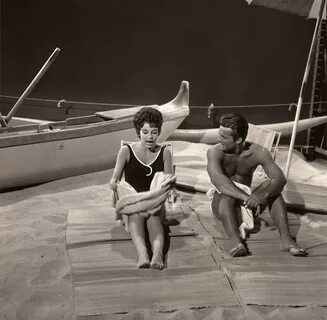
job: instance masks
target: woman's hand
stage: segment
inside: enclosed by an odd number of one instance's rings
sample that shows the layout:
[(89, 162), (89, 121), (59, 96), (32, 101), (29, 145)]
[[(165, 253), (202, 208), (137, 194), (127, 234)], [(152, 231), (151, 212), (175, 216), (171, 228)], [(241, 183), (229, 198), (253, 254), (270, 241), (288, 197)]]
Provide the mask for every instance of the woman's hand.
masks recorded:
[(162, 183), (162, 187), (164, 187), (168, 185), (173, 185), (171, 184), (175, 183), (176, 179), (176, 176), (172, 174), (165, 174), (165, 178), (163, 182)]
[(117, 190), (118, 182), (115, 178), (111, 178), (111, 180), (109, 182), (109, 188), (113, 190), (114, 191), (116, 191)]
[(168, 202), (171, 203), (175, 203), (177, 200), (178, 195), (175, 189), (176, 188), (171, 188), (173, 189), (169, 190), (168, 195)]

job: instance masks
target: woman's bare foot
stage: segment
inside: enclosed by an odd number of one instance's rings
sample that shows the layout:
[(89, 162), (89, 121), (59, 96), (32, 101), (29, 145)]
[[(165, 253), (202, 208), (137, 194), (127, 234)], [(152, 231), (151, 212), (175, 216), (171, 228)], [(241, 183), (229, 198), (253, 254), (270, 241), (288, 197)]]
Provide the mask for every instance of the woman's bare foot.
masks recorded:
[(138, 261), (137, 267), (140, 268), (148, 268), (150, 267), (150, 263), (149, 259), (147, 255), (140, 255)]
[(245, 256), (249, 254), (249, 252), (247, 248), (244, 244), (241, 243), (239, 244), (230, 250), (230, 255), (233, 257), (238, 257)]
[(163, 257), (162, 253), (154, 253), (150, 264), (150, 268), (155, 269), (163, 270), (162, 269), (164, 268)]

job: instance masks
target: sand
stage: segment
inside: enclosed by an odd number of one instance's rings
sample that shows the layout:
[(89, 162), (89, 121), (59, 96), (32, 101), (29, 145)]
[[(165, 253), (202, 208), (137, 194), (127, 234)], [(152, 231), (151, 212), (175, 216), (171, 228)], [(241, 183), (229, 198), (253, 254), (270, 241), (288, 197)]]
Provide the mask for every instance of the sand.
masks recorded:
[(112, 171), (100, 172), (56, 181), (22, 190), (0, 194), (0, 293), (0, 319), (26, 320), (47, 319), (74, 319), (73, 289), (71, 274), (71, 268), (67, 253), (65, 236), (67, 223), (67, 213), (70, 208), (82, 207), (86, 205), (98, 204), (111, 205), (110, 195), (107, 183)]

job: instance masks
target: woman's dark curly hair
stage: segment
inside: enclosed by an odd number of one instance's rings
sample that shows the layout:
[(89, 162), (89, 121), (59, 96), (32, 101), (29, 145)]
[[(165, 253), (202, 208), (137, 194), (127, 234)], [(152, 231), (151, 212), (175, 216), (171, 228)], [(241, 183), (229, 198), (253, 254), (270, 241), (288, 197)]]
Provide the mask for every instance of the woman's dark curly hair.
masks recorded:
[(140, 137), (140, 131), (143, 126), (145, 122), (149, 123), (151, 127), (158, 128), (159, 134), (160, 136), (163, 120), (162, 113), (156, 109), (155, 109), (151, 107), (144, 107), (138, 111), (134, 116), (133, 123), (138, 137)]
[(243, 138), (243, 142), (246, 138), (248, 131), (248, 123), (245, 118), (241, 115), (236, 113), (226, 113), (221, 116), (219, 120), (219, 125), (227, 128), (231, 128), (233, 131), (233, 135), (235, 141), (239, 138)]

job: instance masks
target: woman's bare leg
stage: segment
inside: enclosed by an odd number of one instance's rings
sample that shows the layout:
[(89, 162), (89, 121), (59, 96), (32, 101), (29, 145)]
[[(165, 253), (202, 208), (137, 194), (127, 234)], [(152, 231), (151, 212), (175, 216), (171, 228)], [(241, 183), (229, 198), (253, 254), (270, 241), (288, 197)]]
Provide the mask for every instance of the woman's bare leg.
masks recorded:
[(150, 267), (150, 263), (148, 254), (145, 241), (145, 239), (144, 218), (140, 215), (138, 214), (134, 214), (129, 217), (129, 228), (132, 239), (137, 251), (138, 257), (138, 265), (137, 263), (138, 268), (148, 268)]
[(153, 254), (151, 262), (150, 267), (156, 269), (160, 269), (160, 270), (164, 268), (163, 258), (164, 236), (164, 232), (160, 216), (156, 215), (152, 215), (148, 218), (147, 222), (147, 226), (149, 234), (149, 237), (152, 248)]

